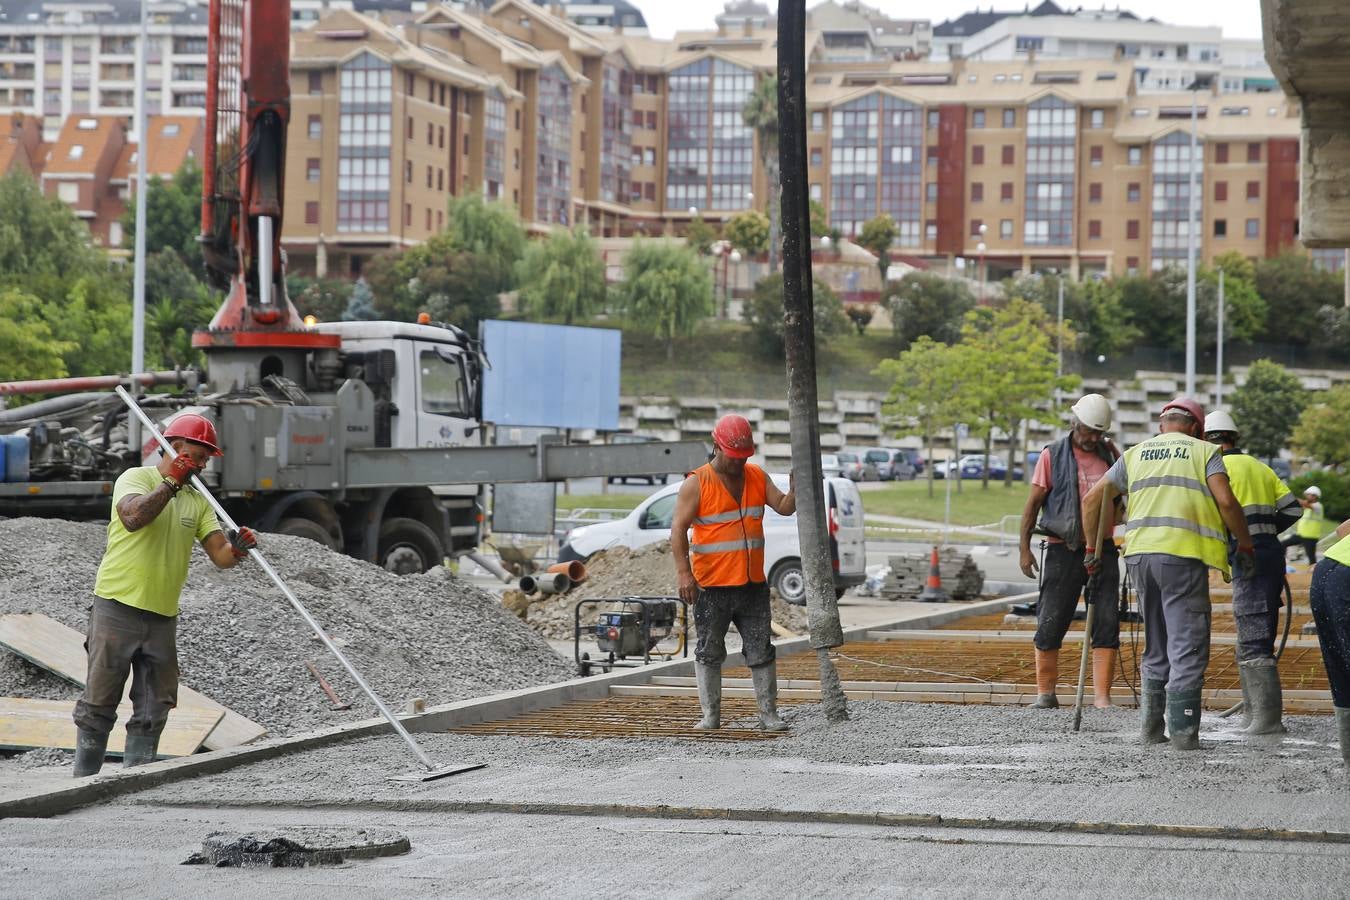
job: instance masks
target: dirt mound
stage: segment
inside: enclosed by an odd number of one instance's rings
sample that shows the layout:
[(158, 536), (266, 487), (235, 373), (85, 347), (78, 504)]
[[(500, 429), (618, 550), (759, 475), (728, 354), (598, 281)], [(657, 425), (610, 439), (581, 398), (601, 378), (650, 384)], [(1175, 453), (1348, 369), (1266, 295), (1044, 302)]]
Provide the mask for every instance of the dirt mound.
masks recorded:
[[(408, 698), (421, 697), (430, 705), (570, 678), (571, 668), (541, 638), (503, 608), (496, 599), (441, 569), (419, 576), (398, 576), (300, 538), (270, 534), (260, 537), (261, 548), (280, 575), (391, 707), (398, 710)], [(182, 683), (282, 735), (377, 715), (374, 707), (257, 565), (247, 562), (231, 570), (218, 571), (198, 547), (181, 599), (178, 644)], [(38, 612), (85, 632), (97, 566), (105, 546), (107, 525), (24, 518), (0, 521), (0, 613)], [(0, 695), (74, 700), (79, 688), (0, 650)], [(352, 710), (335, 712), (304, 663), (311, 660)]]

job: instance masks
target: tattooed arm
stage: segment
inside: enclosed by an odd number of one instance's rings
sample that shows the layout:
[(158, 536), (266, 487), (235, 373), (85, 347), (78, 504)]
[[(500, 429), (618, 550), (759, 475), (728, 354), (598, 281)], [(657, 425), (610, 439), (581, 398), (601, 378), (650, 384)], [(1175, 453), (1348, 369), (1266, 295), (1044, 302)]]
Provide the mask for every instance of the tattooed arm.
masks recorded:
[(131, 495), (123, 498), (117, 505), (116, 511), (121, 522), (128, 532), (134, 532), (151, 523), (163, 510), (176, 493), (172, 486), (167, 481), (160, 484), (148, 494)]

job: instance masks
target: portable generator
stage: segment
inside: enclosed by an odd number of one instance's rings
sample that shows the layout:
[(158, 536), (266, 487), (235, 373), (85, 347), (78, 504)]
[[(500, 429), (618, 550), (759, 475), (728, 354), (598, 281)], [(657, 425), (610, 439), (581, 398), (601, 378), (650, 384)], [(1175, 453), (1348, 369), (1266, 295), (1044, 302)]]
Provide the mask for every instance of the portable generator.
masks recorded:
[[(655, 657), (668, 660), (679, 654), (688, 657), (688, 604), (677, 597), (654, 596), (648, 597), (599, 598), (577, 601), (574, 612), (574, 654), (579, 674), (587, 676), (596, 665), (607, 672), (617, 666), (647, 665)], [(595, 623), (582, 626), (582, 609), (598, 605), (609, 605), (600, 612)], [(603, 657), (593, 660), (589, 652), (582, 654), (580, 647), (583, 636), (593, 638)], [(676, 634), (676, 644), (666, 649), (660, 649), (661, 642), (669, 638)]]

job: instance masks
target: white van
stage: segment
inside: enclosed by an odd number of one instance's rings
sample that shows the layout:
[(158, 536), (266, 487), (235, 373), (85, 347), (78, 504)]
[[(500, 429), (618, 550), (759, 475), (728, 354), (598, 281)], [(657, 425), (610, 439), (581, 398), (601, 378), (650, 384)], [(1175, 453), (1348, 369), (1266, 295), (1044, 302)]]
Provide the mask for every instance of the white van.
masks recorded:
[[(598, 551), (617, 546), (639, 548), (668, 538), (680, 483), (665, 486), (648, 497), (624, 518), (575, 528), (566, 535), (558, 557), (559, 561), (585, 560)], [(836, 594), (841, 596), (847, 588), (864, 583), (866, 559), (862, 500), (856, 484), (844, 477), (825, 477), (824, 484)], [(806, 592), (795, 516), (785, 517), (765, 508), (765, 569), (769, 582), (787, 602), (804, 606)], [(787, 475), (772, 474), (773, 481), (782, 491), (788, 488)], [(672, 564), (671, 591), (675, 585), (675, 573)]]

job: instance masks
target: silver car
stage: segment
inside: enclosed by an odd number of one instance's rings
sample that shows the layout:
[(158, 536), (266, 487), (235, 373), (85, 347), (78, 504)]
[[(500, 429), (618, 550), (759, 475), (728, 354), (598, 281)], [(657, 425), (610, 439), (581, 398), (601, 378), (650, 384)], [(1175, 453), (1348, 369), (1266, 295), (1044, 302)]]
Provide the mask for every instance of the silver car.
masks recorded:
[(821, 463), (822, 475), (825, 477), (839, 477), (843, 475), (843, 469), (838, 457), (834, 454), (821, 454)]

